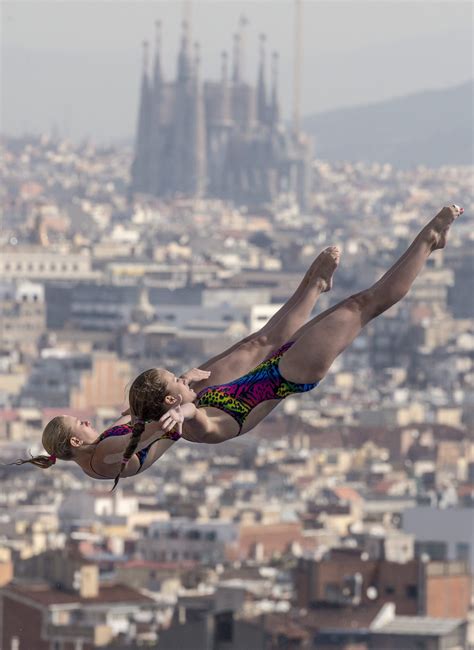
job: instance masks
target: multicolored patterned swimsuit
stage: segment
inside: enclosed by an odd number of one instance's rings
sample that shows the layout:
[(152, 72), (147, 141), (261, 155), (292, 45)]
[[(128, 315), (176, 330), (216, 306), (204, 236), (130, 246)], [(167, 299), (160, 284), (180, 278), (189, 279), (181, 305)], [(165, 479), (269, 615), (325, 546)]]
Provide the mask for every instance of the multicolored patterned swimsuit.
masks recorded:
[(306, 384), (295, 383), (285, 379), (279, 371), (279, 362), (283, 355), (295, 342), (287, 342), (287, 343), (274, 352), (265, 360), (247, 374), (229, 383), (207, 387), (198, 393), (195, 404), (198, 408), (211, 407), (217, 408), (227, 413), (235, 419), (239, 426), (239, 435), (242, 430), (243, 425), (250, 412), (259, 404), (268, 400), (283, 399), (292, 394), (310, 391), (320, 382)]
[[(172, 431), (170, 432), (164, 432), (159, 438), (155, 440), (146, 447), (135, 453), (139, 461), (140, 466), (138, 472), (140, 471), (152, 446), (156, 444), (158, 441), (165, 440), (169, 440), (174, 442), (180, 439), (181, 435), (176, 431)], [(109, 437), (112, 437), (126, 435), (131, 433), (133, 429), (132, 425), (129, 423), (127, 424), (117, 425), (110, 428), (103, 432), (99, 437), (96, 444), (98, 444)], [(100, 476), (103, 476), (92, 467), (92, 457), (90, 461), (90, 466), (93, 471)]]

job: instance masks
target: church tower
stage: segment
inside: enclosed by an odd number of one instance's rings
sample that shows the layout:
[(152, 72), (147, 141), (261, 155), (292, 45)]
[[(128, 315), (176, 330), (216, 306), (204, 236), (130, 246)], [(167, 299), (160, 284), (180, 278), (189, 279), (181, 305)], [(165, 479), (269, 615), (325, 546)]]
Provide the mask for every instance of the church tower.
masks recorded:
[(260, 124), (266, 124), (268, 120), (268, 112), (266, 94), (265, 71), (265, 44), (266, 38), (264, 34), (261, 34), (259, 38), (260, 42), (260, 59), (258, 76), (257, 87), (257, 119)]
[(195, 46), (194, 71), (192, 87), (193, 103), (194, 104), (192, 113), (190, 117), (191, 124), (190, 141), (190, 159), (191, 167), (190, 172), (192, 184), (190, 190), (191, 195), (198, 197), (202, 197), (205, 193), (207, 182), (207, 167), (205, 107), (202, 84), (200, 73), (200, 48), (196, 42)]
[(163, 98), (163, 81), (161, 65), (161, 22), (156, 20), (155, 27), (155, 51), (152, 82), (151, 97), (151, 127), (149, 136), (150, 142), (150, 189), (153, 194), (159, 195), (162, 189), (163, 183), (163, 174), (161, 168), (163, 164), (163, 146), (162, 121), (161, 117)]
[(269, 122), (272, 128), (274, 128), (278, 126), (280, 119), (280, 109), (278, 95), (278, 61), (279, 57), (277, 52), (272, 52), (272, 82), (271, 99), (269, 109)]
[(172, 194), (188, 194), (190, 189), (189, 166), (189, 154), (191, 125), (193, 121), (194, 104), (192, 100), (193, 90), (192, 69), (190, 55), (190, 41), (189, 25), (187, 21), (183, 20), (182, 25), (181, 46), (178, 54), (177, 67), (177, 76), (175, 86), (173, 125), (171, 158), (170, 162), (171, 168), (170, 189)]
[(150, 154), (151, 150), (149, 137), (151, 130), (152, 107), (151, 100), (151, 91), (148, 72), (148, 42), (144, 40), (143, 47), (143, 69), (141, 85), (140, 101), (135, 146), (135, 156), (132, 166), (132, 190), (135, 192), (148, 192), (151, 190), (150, 183)]

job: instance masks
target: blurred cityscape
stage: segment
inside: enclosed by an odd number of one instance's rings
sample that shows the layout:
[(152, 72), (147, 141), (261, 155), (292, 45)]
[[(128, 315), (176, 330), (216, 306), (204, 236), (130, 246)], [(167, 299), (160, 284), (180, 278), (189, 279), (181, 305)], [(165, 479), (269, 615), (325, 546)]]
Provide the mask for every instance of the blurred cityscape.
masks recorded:
[(260, 83), (254, 88), (228, 75), (224, 56), (221, 82), (200, 87), (197, 54), (191, 65), (184, 29), (178, 80), (161, 88), (167, 104), (156, 103), (157, 57), (150, 85), (146, 57), (135, 149), (75, 144), (54, 135), (1, 138), (0, 203), (3, 216), (0, 265), (0, 444), (3, 463), (41, 452), (41, 431), (50, 418), (65, 413), (92, 420), (99, 431), (108, 427), (126, 406), (126, 386), (140, 370), (157, 365), (179, 372), (201, 364), (263, 326), (295, 290), (309, 264), (326, 245), (339, 244), (343, 253), (332, 291), (321, 296), (315, 314), (376, 280), (400, 255), (423, 224), (444, 205), (459, 202), (466, 211), (453, 228), (447, 248), (434, 254), (407, 297), (368, 327), (339, 359), (317, 391), (287, 399), (250, 434), (215, 447), (180, 441), (146, 473), (122, 482), (114, 494), (108, 481), (93, 483), (76, 465), (60, 462), (47, 472), (31, 466), (0, 466), (0, 647), (4, 650), (177, 649), (188, 650), (412, 650), (461, 650), (474, 647), (473, 571), (474, 565), (474, 414), (473, 169), (469, 166), (421, 167), (405, 172), (383, 163), (329, 163), (312, 157), (310, 140), (297, 129), (283, 126), (278, 109), (276, 56), (273, 60), (273, 91), (265, 90), (263, 38)]

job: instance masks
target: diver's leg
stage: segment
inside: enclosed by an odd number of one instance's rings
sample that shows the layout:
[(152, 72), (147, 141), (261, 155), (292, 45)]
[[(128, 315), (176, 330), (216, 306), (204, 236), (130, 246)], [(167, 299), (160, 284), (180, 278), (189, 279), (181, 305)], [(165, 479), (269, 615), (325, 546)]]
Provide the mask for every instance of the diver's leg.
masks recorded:
[(385, 311), (405, 296), (432, 251), (444, 247), (450, 225), (461, 212), (458, 207), (444, 207), (419, 234), (405, 253), (381, 279), (370, 288), (352, 296), (310, 321), (298, 332), (295, 344), (285, 353), (280, 363), (280, 370), (284, 378), (297, 383), (312, 383), (323, 378), (336, 357), (347, 348), (365, 325), (372, 319)]
[(266, 358), (272, 351), (285, 343), (308, 319), (321, 292), (329, 291), (332, 286), (332, 277), (339, 260), (339, 253), (335, 247), (327, 248), (314, 260), (294, 294), (290, 298), (267, 323), (264, 327), (235, 344), (225, 351), (199, 366), (203, 370), (211, 370), (211, 375), (208, 379), (194, 383), (193, 387), (197, 392), (207, 386), (219, 383), (225, 383), (248, 372)]

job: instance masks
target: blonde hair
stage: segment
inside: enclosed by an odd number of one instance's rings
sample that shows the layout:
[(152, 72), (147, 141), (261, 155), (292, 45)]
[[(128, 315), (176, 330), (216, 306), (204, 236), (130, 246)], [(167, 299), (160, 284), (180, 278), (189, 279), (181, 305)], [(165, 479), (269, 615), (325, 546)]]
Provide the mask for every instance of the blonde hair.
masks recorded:
[(136, 418), (132, 429), (132, 435), (128, 445), (123, 455), (120, 472), (116, 476), (112, 490), (117, 486), (124, 469), (128, 462), (135, 452), (145, 428), (146, 421), (157, 421), (168, 409), (163, 400), (167, 394), (167, 383), (161, 378), (160, 370), (156, 368), (152, 368), (141, 373), (133, 382), (130, 388), (129, 397), (129, 402), (131, 411)]
[(20, 465), (30, 463), (42, 469), (47, 469), (56, 463), (56, 459), (67, 460), (71, 460), (73, 456), (72, 449), (70, 445), (71, 429), (66, 424), (63, 416), (58, 416), (49, 421), (42, 434), (42, 444), (46, 451), (50, 454), (49, 456), (43, 455), (33, 456), (29, 459), (19, 459), (11, 464)]

